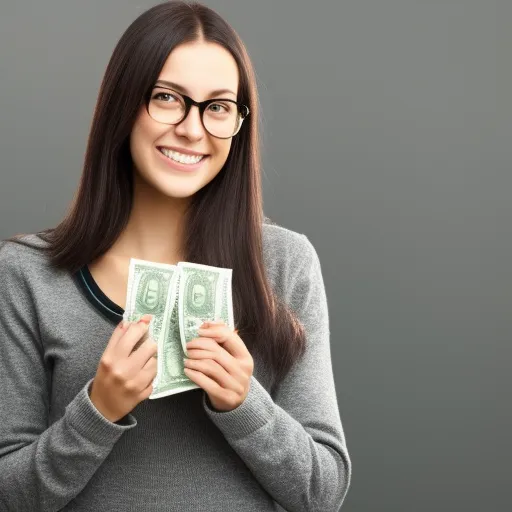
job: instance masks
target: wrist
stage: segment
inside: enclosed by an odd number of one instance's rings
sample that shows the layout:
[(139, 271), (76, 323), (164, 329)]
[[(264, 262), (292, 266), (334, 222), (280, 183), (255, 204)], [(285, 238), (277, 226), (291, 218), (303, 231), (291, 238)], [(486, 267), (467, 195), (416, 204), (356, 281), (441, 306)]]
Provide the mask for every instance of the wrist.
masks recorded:
[(89, 397), (91, 402), (94, 407), (104, 418), (113, 423), (116, 423), (120, 418), (113, 415), (108, 411), (108, 409), (96, 395), (93, 388), (94, 382), (89, 392)]

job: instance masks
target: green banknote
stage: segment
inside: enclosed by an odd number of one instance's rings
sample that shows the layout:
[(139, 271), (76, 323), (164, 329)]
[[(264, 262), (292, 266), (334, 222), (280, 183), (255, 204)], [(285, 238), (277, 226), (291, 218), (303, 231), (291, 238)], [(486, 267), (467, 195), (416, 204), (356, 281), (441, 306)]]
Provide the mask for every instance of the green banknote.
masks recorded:
[(154, 399), (194, 389), (200, 388), (185, 375), (183, 360), (187, 356), (186, 343), (198, 336), (198, 329), (204, 321), (220, 319), (233, 329), (234, 327), (231, 283), (232, 269), (209, 266), (186, 262), (180, 262), (175, 266), (131, 258), (130, 263), (126, 305), (124, 319), (132, 321), (136, 321), (146, 313), (154, 315), (147, 333), (158, 343), (158, 366), (157, 375), (153, 383), (153, 391), (149, 398)]
[[(132, 258), (129, 265), (129, 270), (125, 311), (123, 316), (123, 320), (137, 322), (145, 314), (151, 314), (153, 317), (148, 330), (148, 336), (157, 342), (162, 332), (168, 294), (168, 291), (171, 285), (173, 277), (176, 272), (176, 266), (163, 264)], [(135, 349), (145, 340), (141, 340), (134, 348)]]
[(177, 262), (180, 273), (178, 301), (178, 315), (180, 326), (179, 330), (183, 349), (186, 354), (186, 343), (198, 336), (198, 330), (201, 324), (205, 321), (218, 319), (224, 321), (230, 328), (234, 329), (232, 298), (232, 269), (211, 266), (187, 262)]
[(164, 317), (164, 328), (161, 334), (158, 345), (158, 371), (157, 376), (150, 399), (160, 398), (165, 396), (199, 388), (199, 386), (189, 379), (184, 372), (184, 365), (183, 361), (185, 356), (180, 337), (178, 314), (178, 290), (180, 275), (178, 267), (174, 267), (176, 268), (171, 286), (168, 293), (166, 303), (166, 309)]

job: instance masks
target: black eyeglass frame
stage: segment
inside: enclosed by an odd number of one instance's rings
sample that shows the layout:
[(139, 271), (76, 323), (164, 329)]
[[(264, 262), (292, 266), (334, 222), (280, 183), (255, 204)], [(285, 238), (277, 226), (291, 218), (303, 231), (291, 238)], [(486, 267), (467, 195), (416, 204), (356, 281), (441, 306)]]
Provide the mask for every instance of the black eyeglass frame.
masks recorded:
[[(183, 117), (175, 123), (165, 123), (161, 121), (154, 120), (163, 124), (172, 125), (178, 125), (186, 119), (192, 106), (193, 105), (198, 106), (200, 114), (200, 119), (204, 129), (211, 135), (216, 138), (223, 139), (228, 139), (233, 137), (239, 133), (243, 122), (250, 113), (249, 108), (245, 105), (229, 98), (216, 98), (205, 100), (201, 102), (197, 102), (189, 96), (170, 88), (161, 86), (154, 86), (148, 93), (146, 99), (146, 109), (151, 118), (154, 119), (149, 112), (149, 105), (155, 88), (171, 91), (179, 95), (184, 99), (185, 105), (185, 111)], [(204, 124), (203, 117), (204, 112), (209, 105), (220, 101), (227, 101), (237, 105), (238, 114), (241, 115), (242, 121), (241, 121), (237, 131), (232, 135), (227, 137), (219, 137), (211, 133)]]

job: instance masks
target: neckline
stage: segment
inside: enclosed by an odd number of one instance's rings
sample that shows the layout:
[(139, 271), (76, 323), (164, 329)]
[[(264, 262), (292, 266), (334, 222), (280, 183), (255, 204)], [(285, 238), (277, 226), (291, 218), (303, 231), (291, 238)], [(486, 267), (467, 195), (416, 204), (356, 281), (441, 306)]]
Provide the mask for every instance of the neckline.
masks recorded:
[(114, 302), (103, 292), (94, 279), (87, 264), (76, 272), (77, 281), (91, 305), (103, 315), (113, 322), (117, 324), (123, 317), (125, 310), (120, 306)]

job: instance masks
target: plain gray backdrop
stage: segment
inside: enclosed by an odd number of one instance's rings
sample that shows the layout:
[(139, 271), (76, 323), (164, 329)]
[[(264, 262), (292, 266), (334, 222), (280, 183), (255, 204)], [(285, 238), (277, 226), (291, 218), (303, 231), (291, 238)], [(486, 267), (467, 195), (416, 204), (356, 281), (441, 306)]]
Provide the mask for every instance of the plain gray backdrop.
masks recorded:
[[(353, 464), (353, 481), (342, 510), (349, 512), (384, 511), (424, 512), (439, 511), (490, 512), (512, 510), (510, 457), (511, 451), (512, 271), (512, 116), (512, 2), (484, 0), (257, 0), (204, 0), (230, 22), (244, 40), (256, 69), (263, 116), (264, 211), (277, 222), (309, 237), (319, 254), (328, 297), (333, 363), (340, 411)], [(0, 4), (0, 238), (53, 226), (62, 218), (78, 184), (92, 114), (103, 73), (117, 41), (131, 21), (157, 2), (125, 0), (95, 1), (57, 0), (15, 2), (3, 0)]]

